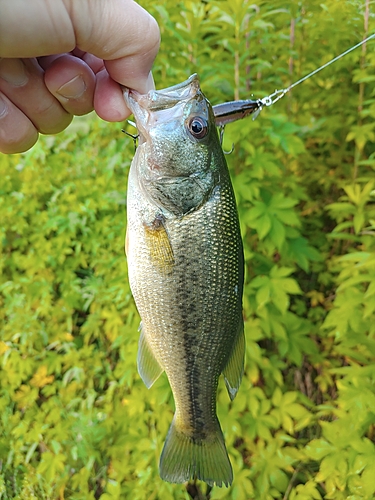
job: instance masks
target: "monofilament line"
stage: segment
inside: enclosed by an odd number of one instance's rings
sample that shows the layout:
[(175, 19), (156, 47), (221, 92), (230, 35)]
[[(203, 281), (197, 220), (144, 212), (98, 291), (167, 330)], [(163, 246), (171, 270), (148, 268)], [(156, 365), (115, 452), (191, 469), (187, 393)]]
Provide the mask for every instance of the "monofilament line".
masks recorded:
[(273, 93), (266, 97), (259, 99), (260, 107), (265, 106), (270, 106), (276, 102), (280, 99), (293, 88), (310, 78), (320, 71), (324, 69), (335, 62), (348, 54), (352, 51), (356, 49), (371, 39), (375, 38), (375, 34), (368, 37), (326, 63), (305, 76), (296, 82), (292, 84), (285, 89), (277, 90)]

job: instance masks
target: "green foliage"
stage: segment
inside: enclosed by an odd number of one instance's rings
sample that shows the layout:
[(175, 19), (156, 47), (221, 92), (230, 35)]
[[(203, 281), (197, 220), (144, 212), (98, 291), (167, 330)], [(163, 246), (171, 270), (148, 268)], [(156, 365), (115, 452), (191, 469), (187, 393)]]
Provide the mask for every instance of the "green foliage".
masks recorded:
[[(246, 260), (244, 305), (247, 358), (244, 380), (236, 399), (230, 404), (223, 383), (219, 387), (218, 410), (236, 477), (231, 488), (206, 491), (205, 485), (172, 485), (159, 480), (157, 462), (173, 413), (173, 401), (165, 375), (148, 392), (136, 372), (138, 316), (129, 289), (123, 246), (125, 233), (126, 179), (134, 145), (121, 133), (119, 124), (106, 124), (92, 117), (76, 119), (67, 132), (43, 139), (24, 155), (0, 156), (0, 499), (158, 499), (163, 500), (199, 498), (249, 500), (371, 499), (375, 497), (375, 188), (374, 81), (375, 53), (370, 43), (304, 83), (253, 122), (248, 119), (226, 127), (224, 149), (235, 143), (235, 151), (228, 159), (238, 203)], [(374, 13), (366, 14), (364, 0), (335, 0), (299, 2), (223, 0), (156, 3), (146, 0), (142, 4), (154, 14), (162, 27), (162, 47), (153, 72), (159, 89), (181, 81), (194, 72), (200, 73), (203, 89), (213, 104), (236, 98), (262, 97), (278, 88), (284, 88), (363, 38), (366, 15), (370, 34), (375, 28)]]

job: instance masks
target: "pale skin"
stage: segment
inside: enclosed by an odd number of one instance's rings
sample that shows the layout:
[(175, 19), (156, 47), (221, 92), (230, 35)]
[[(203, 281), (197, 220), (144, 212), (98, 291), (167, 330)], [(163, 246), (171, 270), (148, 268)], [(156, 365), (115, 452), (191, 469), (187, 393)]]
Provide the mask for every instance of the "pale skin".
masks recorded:
[(159, 48), (160, 34), (158, 26), (153, 17), (132, 0), (35, 0), (31, 1), (17, 0), (0, 0), (0, 153), (18, 153), (28, 150), (37, 142), (39, 133), (54, 134), (64, 130), (70, 123), (74, 115), (82, 115), (94, 110), (103, 119), (109, 121), (123, 121), (131, 114), (125, 104), (120, 84), (144, 93), (154, 88), (151, 68)]

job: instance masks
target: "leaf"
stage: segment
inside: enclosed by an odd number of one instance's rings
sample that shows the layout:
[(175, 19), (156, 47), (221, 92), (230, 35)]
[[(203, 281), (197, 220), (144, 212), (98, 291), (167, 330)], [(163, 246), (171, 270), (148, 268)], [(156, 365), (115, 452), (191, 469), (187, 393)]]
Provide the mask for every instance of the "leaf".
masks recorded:
[(293, 268), (285, 267), (281, 267), (275, 266), (271, 269), (270, 273), (270, 277), (273, 278), (283, 278), (289, 276), (293, 273), (294, 269)]
[(278, 249), (281, 249), (283, 244), (285, 241), (285, 235), (286, 233), (284, 225), (282, 224), (274, 217), (272, 220), (272, 225), (271, 230), (269, 234), (269, 236), (272, 241)]
[(271, 289), (269, 284), (267, 284), (262, 286), (257, 290), (256, 297), (256, 301), (259, 307), (264, 307), (264, 305), (268, 303), (270, 299)]
[(258, 235), (260, 239), (264, 239), (265, 237), (269, 232), (271, 228), (271, 221), (270, 217), (266, 214), (259, 218), (254, 226), (257, 229)]
[(363, 213), (362, 212), (358, 212), (356, 213), (355, 214), (353, 220), (354, 229), (356, 234), (358, 234), (363, 227), (365, 223), (365, 217)]
[(47, 366), (43, 365), (39, 367), (37, 371), (34, 375), (29, 384), (35, 387), (41, 388), (48, 384), (51, 384), (54, 380), (54, 376), (52, 375), (47, 376)]
[(312, 458), (314, 460), (320, 460), (333, 452), (336, 449), (329, 443), (323, 439), (314, 439), (307, 445), (305, 451), (308, 457)]
[(303, 293), (298, 284), (294, 279), (290, 278), (286, 278), (284, 279), (277, 280), (277, 281), (285, 292), (292, 294), (301, 294)]

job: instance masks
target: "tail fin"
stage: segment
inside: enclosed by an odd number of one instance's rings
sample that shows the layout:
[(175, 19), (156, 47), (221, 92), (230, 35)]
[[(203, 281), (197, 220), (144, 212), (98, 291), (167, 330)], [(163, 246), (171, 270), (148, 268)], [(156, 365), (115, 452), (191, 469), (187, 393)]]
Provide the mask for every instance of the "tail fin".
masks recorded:
[(160, 475), (163, 480), (173, 483), (182, 483), (191, 479), (199, 479), (212, 486), (215, 484), (219, 487), (223, 485), (228, 486), (232, 483), (233, 477), (232, 469), (224, 442), (224, 438), (218, 420), (216, 421), (217, 427), (213, 433), (209, 438), (196, 442), (189, 436), (179, 431), (176, 427), (175, 418), (174, 418), (168, 433), (160, 459)]

